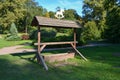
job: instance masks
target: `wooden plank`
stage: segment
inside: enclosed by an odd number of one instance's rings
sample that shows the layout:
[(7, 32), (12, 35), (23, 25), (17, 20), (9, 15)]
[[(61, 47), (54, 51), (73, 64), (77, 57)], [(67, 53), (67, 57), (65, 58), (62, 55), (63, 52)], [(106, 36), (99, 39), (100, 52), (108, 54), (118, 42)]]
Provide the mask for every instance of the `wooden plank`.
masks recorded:
[(86, 61), (88, 61), (79, 51), (75, 48), (73, 44), (71, 44), (74, 50)]
[[(53, 42), (41, 43), (40, 45), (54, 45), (65, 44), (78, 43), (76, 40), (76, 42), (72, 41), (68, 42)], [(34, 45), (39, 45), (38, 43), (34, 43)]]

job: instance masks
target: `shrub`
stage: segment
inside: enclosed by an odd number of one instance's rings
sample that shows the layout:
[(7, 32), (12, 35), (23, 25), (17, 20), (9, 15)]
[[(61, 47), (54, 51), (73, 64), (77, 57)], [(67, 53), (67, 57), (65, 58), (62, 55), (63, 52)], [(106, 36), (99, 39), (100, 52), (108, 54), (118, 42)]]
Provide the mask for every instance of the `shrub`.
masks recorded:
[(19, 36), (15, 36), (17, 35), (11, 36), (12, 35), (8, 36), (7, 36), (6, 40), (11, 41), (16, 41), (21, 40), (21, 37)]
[[(50, 40), (54, 41), (55, 39), (56, 34), (56, 30), (52, 28), (45, 28), (41, 29), (41, 39), (43, 42), (46, 41), (52, 41)], [(30, 35), (30, 39), (37, 40), (37, 36), (39, 36), (37, 34), (37, 30), (34, 30)]]
[(90, 40), (96, 40), (100, 38), (101, 36), (100, 31), (99, 31), (97, 26), (95, 22), (93, 21), (88, 21), (84, 26), (83, 33), (82, 31), (81, 37), (82, 38), (80, 38), (83, 43), (85, 43)]
[(29, 35), (27, 34), (23, 34), (22, 36), (22, 40), (28, 40), (29, 39)]

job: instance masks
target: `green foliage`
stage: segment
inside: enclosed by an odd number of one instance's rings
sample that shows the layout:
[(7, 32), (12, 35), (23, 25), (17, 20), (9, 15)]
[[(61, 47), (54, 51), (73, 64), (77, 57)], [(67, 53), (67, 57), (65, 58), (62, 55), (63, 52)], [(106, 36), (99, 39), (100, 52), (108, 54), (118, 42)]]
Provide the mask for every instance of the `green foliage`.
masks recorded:
[(84, 26), (83, 33), (82, 31), (81, 38), (80, 37), (81, 41), (85, 43), (87, 41), (92, 40), (96, 40), (100, 38), (100, 33), (95, 22), (93, 21), (88, 21)]
[(17, 21), (18, 29), (20, 32), (24, 32), (23, 31), (27, 33), (31, 30), (28, 30), (31, 28), (30, 24), (31, 26), (31, 22), (34, 16), (45, 16), (45, 14), (49, 15), (47, 12), (47, 10), (41, 6), (38, 5), (38, 3), (32, 0), (28, 0), (24, 3), (25, 5), (25, 7), (24, 8), (28, 11), (26, 11), (24, 16), (21, 20), (20, 18), (18, 22)]
[[(52, 28), (42, 28), (41, 31), (41, 39), (44, 43), (44, 41), (54, 41), (55, 35), (56, 37), (56, 30)], [(30, 34), (30, 38), (34, 40), (38, 40), (37, 39), (38, 34), (37, 36), (37, 30), (35, 30), (31, 33), (33, 34)], [(53, 40), (52, 40), (52, 39), (53, 39)]]
[(13, 22), (15, 22), (21, 18), (25, 17), (24, 16), (24, 14), (26, 10), (24, 7), (25, 5), (24, 4), (26, 0), (2, 0), (4, 1), (0, 1), (0, 23), (2, 26), (3, 27), (7, 27)]
[(12, 23), (10, 29), (10, 34), (13, 35), (13, 36), (18, 34), (17, 28), (16, 27), (14, 23)]
[(50, 37), (55, 37), (56, 35), (56, 30), (53, 28), (43, 28), (41, 31), (41, 36), (43, 36), (44, 38), (47, 37), (45, 38)]
[(118, 3), (115, 2), (118, 0), (106, 0), (105, 5), (105, 7), (107, 11), (106, 24), (107, 26), (105, 34), (105, 38), (110, 42), (113, 42), (118, 43), (119, 42), (120, 44), (120, 2)]
[(55, 15), (54, 17), (55, 13), (55, 12), (50, 11), (49, 14), (50, 18), (55, 18)]
[(83, 15), (84, 22), (82, 22), (86, 25), (88, 21), (92, 21), (91, 20), (96, 22), (96, 26), (98, 29), (100, 33), (101, 37), (102, 38), (106, 39), (111, 42), (120, 42), (120, 26), (119, 28), (120, 24), (120, 1), (118, 0), (84, 0), (83, 12), (84, 16)]
[[(83, 22), (85, 25), (89, 23), (86, 22), (90, 21), (94, 21), (96, 24), (95, 25), (98, 29), (98, 33), (99, 31), (101, 36), (102, 35), (104, 34), (104, 31), (106, 27), (105, 23), (106, 21), (106, 11), (104, 7), (104, 4), (103, 4), (105, 0), (84, 0), (83, 13), (84, 14), (83, 19), (84, 21)], [(100, 36), (98, 36), (102, 38), (104, 37)], [(98, 35), (97, 33), (96, 35)]]
[(7, 36), (6, 39), (7, 40), (13, 41), (20, 40), (22, 39), (18, 36), (18, 32), (16, 27), (14, 23), (12, 23), (10, 29), (10, 35)]
[(76, 16), (78, 16), (77, 12), (75, 11), (77, 10), (71, 9), (67, 9), (69, 10), (65, 10), (64, 17), (65, 15), (65, 19), (70, 20), (76, 20)]
[(9, 35), (8, 35), (6, 39), (6, 40), (11, 41), (16, 41), (21, 40), (21, 37), (20, 37), (16, 35), (13, 36)]

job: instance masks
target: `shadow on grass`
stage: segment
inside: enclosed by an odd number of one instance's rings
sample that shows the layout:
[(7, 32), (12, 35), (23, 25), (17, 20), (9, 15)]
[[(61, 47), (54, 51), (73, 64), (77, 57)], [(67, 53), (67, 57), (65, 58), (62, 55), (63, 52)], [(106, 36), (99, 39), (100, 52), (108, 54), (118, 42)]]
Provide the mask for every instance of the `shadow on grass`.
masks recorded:
[(120, 59), (120, 56), (117, 55), (120, 54), (120, 45), (110, 45), (108, 46), (103, 46), (91, 47), (79, 49), (79, 51), (81, 51), (86, 58), (87, 56), (87, 60), (88, 59), (91, 61), (104, 63), (109, 64), (114, 67), (120, 67), (120, 61), (119, 63)]
[[(118, 80), (120, 77), (118, 76), (119, 71), (117, 71), (113, 69), (110, 68), (109, 65), (105, 66), (107, 65), (102, 65), (98, 63), (94, 63), (88, 62), (78, 61), (78, 65), (77, 66), (73, 65), (68, 65), (60, 67), (55, 67), (48, 64), (49, 68), (49, 70), (47, 71), (44, 70), (43, 67), (42, 67), (38, 64), (30, 62), (26, 60), (20, 58), (16, 56), (6, 55), (4, 56), (0, 56), (0, 80), (111, 80), (115, 79), (113, 80)], [(111, 77), (112, 74), (112, 78)]]

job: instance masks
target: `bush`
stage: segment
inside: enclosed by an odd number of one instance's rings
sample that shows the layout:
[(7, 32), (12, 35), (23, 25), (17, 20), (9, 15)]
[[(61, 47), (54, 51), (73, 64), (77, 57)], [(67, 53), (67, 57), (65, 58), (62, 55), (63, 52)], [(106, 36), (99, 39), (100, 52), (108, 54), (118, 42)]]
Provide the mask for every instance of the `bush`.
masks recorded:
[(85, 43), (90, 40), (95, 40), (100, 39), (101, 36), (100, 31), (99, 31), (97, 26), (95, 22), (93, 21), (88, 21), (84, 26), (83, 32), (82, 32), (80, 40), (81, 42)]
[[(54, 41), (55, 39), (56, 34), (56, 30), (52, 28), (42, 28), (41, 31), (41, 39), (43, 42), (48, 41), (52, 41), (50, 40)], [(30, 39), (37, 40), (38, 34), (37, 36), (37, 32), (39, 31), (35, 30), (30, 34)]]
[(28, 40), (29, 39), (29, 35), (28, 34), (24, 34), (20, 37), (22, 37), (22, 40)]
[(51, 28), (47, 28), (49, 29), (42, 29), (41, 32), (41, 36), (44, 38), (49, 37), (49, 38), (57, 36), (56, 35), (56, 30)]
[(14, 36), (8, 35), (10, 36), (7, 36), (6, 40), (11, 41), (16, 41), (21, 40), (21, 37), (19, 36)]

